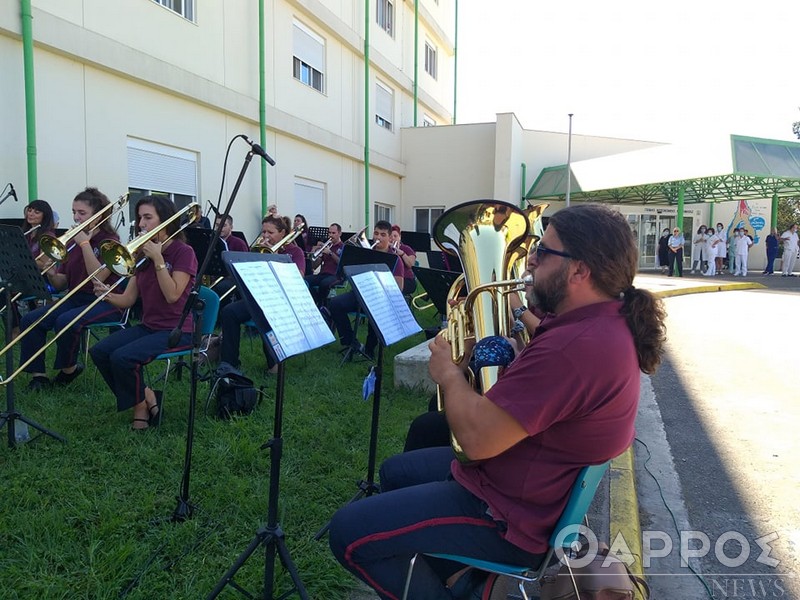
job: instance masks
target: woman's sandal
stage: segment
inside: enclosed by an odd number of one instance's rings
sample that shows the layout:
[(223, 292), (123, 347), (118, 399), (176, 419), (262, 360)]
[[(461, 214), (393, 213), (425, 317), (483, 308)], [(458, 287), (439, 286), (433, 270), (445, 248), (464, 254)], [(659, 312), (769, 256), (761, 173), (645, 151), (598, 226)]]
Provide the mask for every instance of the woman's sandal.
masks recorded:
[(158, 426), (161, 419), (161, 415), (163, 396), (163, 392), (158, 390), (153, 390), (155, 398), (155, 403), (151, 405), (147, 405), (148, 415), (148, 422), (150, 426)]
[[(131, 430), (136, 431), (143, 431), (149, 428), (150, 422), (149, 417), (148, 419), (140, 418), (134, 418), (131, 426)], [(141, 427), (137, 427), (135, 423), (143, 423), (148, 424)]]

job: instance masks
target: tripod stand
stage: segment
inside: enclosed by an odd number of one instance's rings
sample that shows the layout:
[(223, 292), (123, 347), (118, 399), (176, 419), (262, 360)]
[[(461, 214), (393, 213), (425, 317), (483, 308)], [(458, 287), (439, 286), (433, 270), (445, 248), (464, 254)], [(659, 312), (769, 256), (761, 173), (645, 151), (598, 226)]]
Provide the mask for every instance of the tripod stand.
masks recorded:
[(280, 471), (280, 464), (282, 456), (282, 430), (284, 383), (284, 363), (280, 362), (278, 367), (276, 391), (273, 437), (261, 446), (262, 450), (269, 448), (271, 452), (267, 523), (258, 529), (252, 541), (218, 583), (212, 592), (206, 598), (210, 600), (217, 597), (228, 584), (243, 593), (253, 597), (233, 580), (237, 572), (257, 549), (264, 544), (266, 552), (266, 560), (264, 574), (264, 593), (262, 598), (269, 600), (273, 598), (275, 564), (276, 552), (285, 569), (290, 573), (294, 586), (289, 593), (296, 591), (302, 600), (308, 600), (308, 595), (303, 585), (296, 567), (291, 558), (285, 543), (285, 535), (277, 521), (278, 512), (277, 503), (279, 495)]
[[(20, 229), (13, 226), (0, 225), (0, 287), (4, 288), (6, 310), (5, 315), (5, 334), (6, 348), (12, 341), (13, 315), (12, 297), (18, 292), (26, 296), (45, 298), (49, 296)], [(15, 423), (20, 421), (44, 434), (65, 443), (65, 438), (21, 414), (15, 407), (14, 382), (11, 378), (0, 383), (6, 387), (6, 411), (0, 414), (0, 429), (8, 423), (8, 446), (13, 449), (17, 444)], [(14, 349), (9, 347), (5, 354), (6, 374), (14, 373)]]

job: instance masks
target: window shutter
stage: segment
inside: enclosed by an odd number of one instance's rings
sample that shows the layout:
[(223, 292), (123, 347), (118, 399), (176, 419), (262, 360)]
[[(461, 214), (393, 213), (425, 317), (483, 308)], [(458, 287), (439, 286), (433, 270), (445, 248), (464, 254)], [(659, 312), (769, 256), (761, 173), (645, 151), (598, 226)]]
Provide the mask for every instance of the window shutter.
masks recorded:
[(393, 96), (392, 92), (379, 83), (376, 86), (376, 114), (385, 120), (393, 123)]
[(294, 55), (307, 64), (321, 73), (324, 73), (324, 45), (321, 40), (317, 39), (308, 32), (295, 23), (293, 29), (293, 33)]
[(129, 187), (155, 191), (166, 192), (197, 197), (197, 165), (195, 160), (129, 146), (128, 151), (128, 169)]

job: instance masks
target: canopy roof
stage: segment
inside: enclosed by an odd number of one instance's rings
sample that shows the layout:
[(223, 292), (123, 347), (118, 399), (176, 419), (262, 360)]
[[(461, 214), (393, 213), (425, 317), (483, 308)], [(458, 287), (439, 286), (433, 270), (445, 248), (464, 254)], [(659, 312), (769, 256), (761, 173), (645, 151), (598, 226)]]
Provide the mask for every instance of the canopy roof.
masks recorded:
[[(571, 163), (570, 199), (611, 203), (660, 204), (677, 204), (680, 189), (685, 203), (715, 202), (746, 198), (767, 198), (800, 195), (800, 143), (746, 137), (731, 135), (729, 139), (689, 147), (669, 145)], [(563, 200), (566, 195), (567, 165), (544, 168), (525, 196), (530, 200)]]

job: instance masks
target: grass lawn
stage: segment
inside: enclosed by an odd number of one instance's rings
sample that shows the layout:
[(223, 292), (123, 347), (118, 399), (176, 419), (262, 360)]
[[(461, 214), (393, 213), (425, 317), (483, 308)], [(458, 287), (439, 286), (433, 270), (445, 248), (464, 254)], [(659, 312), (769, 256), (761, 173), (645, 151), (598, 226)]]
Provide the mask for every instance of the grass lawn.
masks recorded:
[[(180, 489), (186, 443), (189, 385), (187, 376), (168, 383), (162, 427), (142, 432), (130, 432), (131, 412), (117, 413), (114, 398), (92, 365), (70, 386), (53, 392), (28, 392), (26, 375), (15, 380), (17, 410), (68, 439), (66, 445), (44, 436), (11, 450), (4, 441), (0, 451), (0, 507), (0, 599), (32, 598), (143, 599), (204, 598), (247, 546), (266, 519), (271, 454), (260, 447), (272, 436), (276, 377), (267, 375), (259, 340), (242, 337), (243, 371), (266, 389), (266, 397), (252, 416), (221, 422), (203, 412), (209, 384), (200, 382), (189, 498), (196, 507), (194, 517), (183, 523), (152, 523), (172, 516)], [(311, 598), (345, 599), (357, 584), (334, 560), (324, 539), (318, 543), (311, 537), (357, 490), (356, 483), (366, 475), (372, 403), (361, 399), (361, 387), (370, 363), (356, 362), (341, 366), (338, 341), (287, 362), (283, 429), (284, 447), (278, 515), (290, 553)], [(377, 462), (401, 450), (410, 419), (426, 409), (427, 393), (393, 387), (393, 356), (425, 339), (422, 332), (385, 350)], [(257, 595), (263, 587), (264, 552), (257, 551), (235, 577), (239, 584)], [(288, 590), (291, 582), (277, 559), (275, 597)], [(414, 312), (423, 328), (433, 325), (434, 314)], [(243, 597), (229, 586), (221, 598)]]

